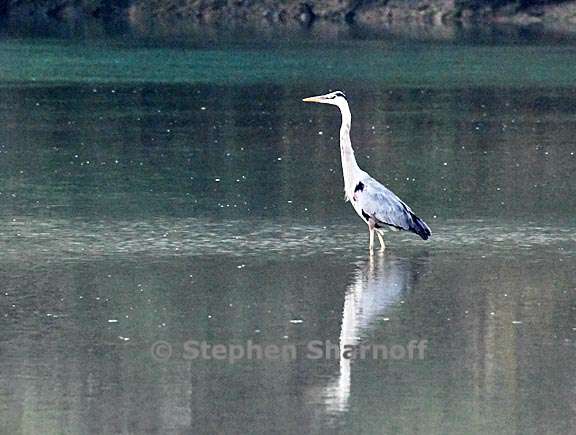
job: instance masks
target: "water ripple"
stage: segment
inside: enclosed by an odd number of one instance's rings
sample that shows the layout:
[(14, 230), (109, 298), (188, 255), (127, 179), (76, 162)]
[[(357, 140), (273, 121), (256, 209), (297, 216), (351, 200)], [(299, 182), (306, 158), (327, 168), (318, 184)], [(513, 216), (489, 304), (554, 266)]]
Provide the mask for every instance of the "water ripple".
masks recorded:
[[(341, 224), (328, 226), (295, 224), (280, 224), (269, 221), (255, 221), (239, 220), (220, 222), (210, 222), (194, 218), (182, 219), (159, 219), (133, 222), (125, 221), (109, 221), (91, 222), (71, 220), (53, 220), (17, 219), (0, 226), (2, 247), (0, 259), (5, 262), (12, 260), (44, 261), (85, 260), (89, 257), (120, 256), (173, 256), (177, 255), (198, 256), (222, 255), (235, 256), (270, 254), (295, 255), (302, 256), (322, 253), (365, 252), (367, 247), (367, 232), (362, 224)], [(511, 251), (515, 253), (528, 250), (552, 251), (565, 255), (574, 255), (576, 251), (576, 237), (574, 229), (569, 227), (493, 225), (482, 221), (457, 221), (434, 226), (433, 238), (426, 243), (409, 233), (394, 233), (387, 235), (388, 245), (391, 249), (423, 247), (431, 251), (445, 251), (466, 250), (477, 253), (492, 253), (500, 251)]]

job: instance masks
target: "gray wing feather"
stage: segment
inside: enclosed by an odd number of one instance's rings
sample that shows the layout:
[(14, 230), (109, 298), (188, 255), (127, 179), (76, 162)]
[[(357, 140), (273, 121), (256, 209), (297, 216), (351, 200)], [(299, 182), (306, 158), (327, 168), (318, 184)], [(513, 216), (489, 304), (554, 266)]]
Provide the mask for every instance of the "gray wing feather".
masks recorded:
[(363, 213), (374, 219), (377, 223), (391, 226), (401, 230), (410, 231), (420, 235), (423, 239), (427, 239), (431, 234), (429, 227), (422, 220), (415, 216), (410, 207), (391, 191), (377, 181), (370, 177), (362, 180), (363, 189), (357, 192), (356, 200), (361, 208)]

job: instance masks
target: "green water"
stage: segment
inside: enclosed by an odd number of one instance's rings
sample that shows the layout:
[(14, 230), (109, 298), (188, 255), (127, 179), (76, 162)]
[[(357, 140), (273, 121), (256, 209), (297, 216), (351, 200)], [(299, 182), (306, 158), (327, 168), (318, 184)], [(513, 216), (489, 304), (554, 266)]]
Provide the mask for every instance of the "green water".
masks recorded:
[(261, 41), (240, 41), (228, 44), (190, 43), (169, 49), (153, 44), (143, 45), (133, 41), (109, 40), (91, 41), (89, 47), (75, 41), (11, 39), (0, 41), (0, 71), (4, 82), (16, 82), (24, 85), (54, 83), (134, 85), (139, 84), (204, 84), (238, 87), (247, 85), (305, 83), (317, 86), (355, 86), (359, 80), (388, 88), (423, 86), (429, 88), (475, 87), (486, 86), (499, 88), (575, 86), (576, 82), (573, 72), (576, 67), (576, 47), (571, 45), (506, 45), (432, 44), (382, 41), (378, 40), (327, 42), (300, 41), (296, 44), (277, 42), (266, 50)]
[[(576, 47), (566, 44), (433, 44), (346, 39), (330, 42), (258, 43), (147, 44), (118, 40), (73, 41), (3, 37), (0, 43), (0, 421), (7, 434), (60, 434), (305, 433), (548, 434), (571, 433), (576, 420), (574, 362), (576, 355), (576, 219), (576, 145)], [(344, 200), (338, 141), (339, 115), (333, 107), (301, 104), (301, 98), (344, 87), (353, 112), (352, 139), (360, 166), (393, 189), (431, 226), (434, 235), (427, 243), (405, 232), (387, 234), (387, 252), (368, 257), (366, 227)], [(226, 345), (248, 343), (303, 346), (313, 340), (355, 344), (407, 345), (411, 340), (427, 340), (424, 359), (309, 359), (300, 351), (295, 359), (223, 361), (185, 359), (188, 339)], [(172, 355), (164, 360), (150, 350), (159, 339), (171, 345)]]

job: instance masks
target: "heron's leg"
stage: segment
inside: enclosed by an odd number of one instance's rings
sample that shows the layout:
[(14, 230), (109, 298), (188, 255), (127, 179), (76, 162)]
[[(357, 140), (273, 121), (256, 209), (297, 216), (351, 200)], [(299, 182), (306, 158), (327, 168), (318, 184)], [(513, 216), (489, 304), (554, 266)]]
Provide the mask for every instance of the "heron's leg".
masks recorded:
[(369, 248), (371, 256), (373, 253), (374, 236), (375, 226), (375, 222), (373, 218), (369, 218), (367, 224), (368, 222), (370, 241)]
[(386, 248), (383, 237), (380, 231), (376, 230), (376, 233), (379, 239), (381, 250), (382, 251), (384, 251)]
[(374, 235), (374, 229), (369, 229), (370, 242), (369, 245), (370, 254), (372, 255), (373, 253)]

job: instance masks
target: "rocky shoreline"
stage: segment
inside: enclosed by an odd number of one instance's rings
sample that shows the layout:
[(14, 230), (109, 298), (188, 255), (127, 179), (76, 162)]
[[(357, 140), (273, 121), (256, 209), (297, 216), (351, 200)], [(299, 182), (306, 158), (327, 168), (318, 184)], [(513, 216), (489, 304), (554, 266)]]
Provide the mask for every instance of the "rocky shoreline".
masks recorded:
[(317, 1), (225, 0), (5, 0), (0, 2), (0, 15), (6, 19), (21, 22), (43, 21), (61, 23), (82, 20), (91, 20), (120, 22), (136, 28), (160, 26), (167, 29), (191, 26), (224, 27), (231, 26), (308, 27), (317, 26), (321, 27), (353, 25), (376, 29), (423, 26), (436, 27), (473, 24), (494, 24), (537, 25), (569, 31), (576, 30), (576, 0), (559, 1), (539, 0), (324, 0)]

